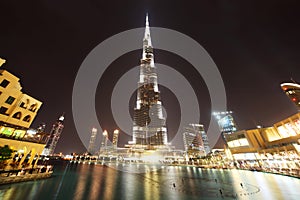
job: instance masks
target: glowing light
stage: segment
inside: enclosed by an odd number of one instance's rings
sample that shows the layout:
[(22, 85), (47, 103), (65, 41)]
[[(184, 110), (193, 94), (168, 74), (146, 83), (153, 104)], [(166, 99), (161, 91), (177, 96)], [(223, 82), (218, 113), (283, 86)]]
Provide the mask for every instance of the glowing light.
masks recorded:
[(61, 116), (59, 119), (59, 121), (63, 121), (64, 120), (64, 116)]
[(114, 134), (119, 134), (119, 130), (117, 129), (115, 129), (114, 132)]
[(104, 129), (103, 136), (107, 136), (108, 134), (109, 133), (105, 130)]

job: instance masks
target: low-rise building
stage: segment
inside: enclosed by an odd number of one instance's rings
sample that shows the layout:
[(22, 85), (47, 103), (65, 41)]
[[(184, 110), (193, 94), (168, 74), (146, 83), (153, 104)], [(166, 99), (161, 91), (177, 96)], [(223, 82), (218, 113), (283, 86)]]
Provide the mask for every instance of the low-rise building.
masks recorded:
[[(48, 136), (47, 134), (41, 132), (33, 131), (29, 128), (42, 104), (42, 102), (22, 92), (22, 88), (18, 77), (3, 69), (0, 72), (0, 146), (8, 145), (14, 152), (12, 158), (6, 161), (6, 168), (14, 168), (26, 165), (32, 166), (36, 164), (35, 162), (44, 149)], [(2, 58), (0, 66), (5, 62)]]

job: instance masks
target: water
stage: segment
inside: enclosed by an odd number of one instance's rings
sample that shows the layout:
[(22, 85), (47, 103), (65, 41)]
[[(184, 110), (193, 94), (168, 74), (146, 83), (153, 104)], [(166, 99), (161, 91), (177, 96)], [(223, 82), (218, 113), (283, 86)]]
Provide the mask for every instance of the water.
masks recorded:
[(203, 169), (194, 167), (165, 166), (156, 170), (156, 166), (134, 165), (129, 164), (121, 167), (128, 168), (142, 168), (146, 169), (147, 173), (130, 173), (121, 171), (102, 165), (74, 164), (65, 163), (57, 166), (52, 177), (48, 179), (13, 184), (0, 186), (0, 199), (7, 200), (17, 200), (34, 199), (38, 200), (57, 199), (73, 199), (77, 200), (86, 199), (144, 199), (148, 200), (157, 199), (236, 199), (270, 200), (293, 199), (298, 200), (300, 196), (300, 179), (285, 176), (259, 172), (236, 170)]

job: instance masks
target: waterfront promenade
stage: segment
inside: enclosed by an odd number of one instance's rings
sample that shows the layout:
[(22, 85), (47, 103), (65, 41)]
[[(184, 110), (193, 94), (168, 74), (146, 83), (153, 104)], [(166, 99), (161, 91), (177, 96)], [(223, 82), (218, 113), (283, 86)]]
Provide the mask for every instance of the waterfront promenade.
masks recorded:
[(53, 172), (53, 166), (47, 166), (41, 165), (43, 166), (38, 166), (35, 168), (28, 168), (9, 170), (5, 171), (3, 170), (1, 171), (0, 169), (0, 185), (7, 184), (17, 183), (19, 182), (30, 181), (47, 178), (50, 178)]

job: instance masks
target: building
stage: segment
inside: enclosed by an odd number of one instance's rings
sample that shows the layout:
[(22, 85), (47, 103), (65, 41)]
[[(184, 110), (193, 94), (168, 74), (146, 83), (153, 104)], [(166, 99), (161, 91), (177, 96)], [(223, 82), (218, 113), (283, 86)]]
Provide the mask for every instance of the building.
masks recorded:
[(195, 158), (203, 156), (206, 156), (210, 151), (210, 149), (207, 136), (204, 129), (204, 126), (200, 124), (190, 124), (189, 126), (185, 127), (183, 135), (183, 139), (184, 143), (185, 151), (190, 158)]
[(217, 121), (221, 134), (214, 148), (216, 148), (217, 145), (219, 147), (217, 148), (222, 148), (227, 147), (227, 144), (225, 135), (227, 135), (235, 132), (236, 130), (237, 132), (237, 127), (232, 115), (234, 113), (231, 111), (224, 111), (222, 112), (213, 112), (213, 114), (215, 117)]
[(105, 129), (102, 134), (103, 138), (102, 136), (101, 148), (100, 146), (100, 152), (99, 150), (100, 155), (103, 154), (107, 153), (108, 151), (109, 146), (110, 146), (109, 142), (108, 133)]
[(25, 134), (25, 131), (16, 131), (16, 129), (25, 129), (29, 128), (42, 104), (42, 102), (22, 92), (22, 88), (19, 81), (19, 78), (7, 71), (2, 69), (0, 72), (0, 123), (1, 127), (10, 127), (14, 128), (9, 130), (3, 129), (3, 133), (8, 135), (13, 134), (21, 136)]
[(225, 111), (223, 112), (214, 112), (213, 114), (215, 117), (218, 123), (220, 129), (222, 133), (226, 134), (230, 134), (236, 131), (237, 131), (237, 127), (232, 115), (234, 113), (231, 111)]
[(150, 30), (149, 26), (148, 15), (146, 17), (146, 24), (144, 37), (143, 42), (143, 50), (141, 62), (140, 67), (140, 72), (138, 84), (137, 95), (137, 99), (136, 104), (134, 109), (133, 130), (133, 136), (132, 141), (129, 142), (130, 145), (134, 145), (135, 148), (148, 149), (157, 149), (166, 148), (168, 144), (166, 121), (162, 111), (162, 103), (160, 99), (160, 92), (158, 88), (156, 68), (154, 64), (154, 60), (153, 49), (150, 34)]
[(114, 130), (113, 135), (113, 142), (112, 140), (113, 148), (116, 149), (117, 149), (118, 141), (119, 134), (119, 130), (115, 129), (117, 130)]
[(296, 83), (283, 83), (282, 82), (281, 87), (285, 93), (296, 106), (297, 106), (298, 110), (300, 110), (300, 85)]
[(57, 144), (63, 130), (64, 126), (64, 115), (61, 115), (55, 123), (54, 123), (50, 132), (50, 136), (48, 141), (42, 154), (47, 156), (49, 155), (53, 155)]
[(95, 152), (96, 145), (95, 143), (97, 135), (97, 130), (96, 128), (92, 128), (92, 132), (91, 134), (88, 150), (88, 154), (89, 152), (92, 156)]
[[(6, 167), (7, 169), (25, 166), (35, 166), (39, 157), (44, 149), (48, 134), (41, 132), (37, 132), (29, 128), (36, 116), (42, 104), (42, 102), (22, 92), (22, 87), (20, 83), (20, 79), (6, 70), (2, 69), (0, 72), (0, 146), (8, 145), (14, 152), (13, 157), (6, 161)], [(0, 66), (5, 63), (6, 60), (0, 59)]]
[(255, 164), (265, 168), (270, 168), (274, 169), (277, 168), (289, 170), (294, 169), (300, 170), (300, 112), (276, 123), (271, 127), (254, 129), (250, 130), (246, 130), (238, 131), (229, 135), (226, 135), (226, 139), (231, 152), (235, 160), (242, 162), (246, 165), (253, 165)]

